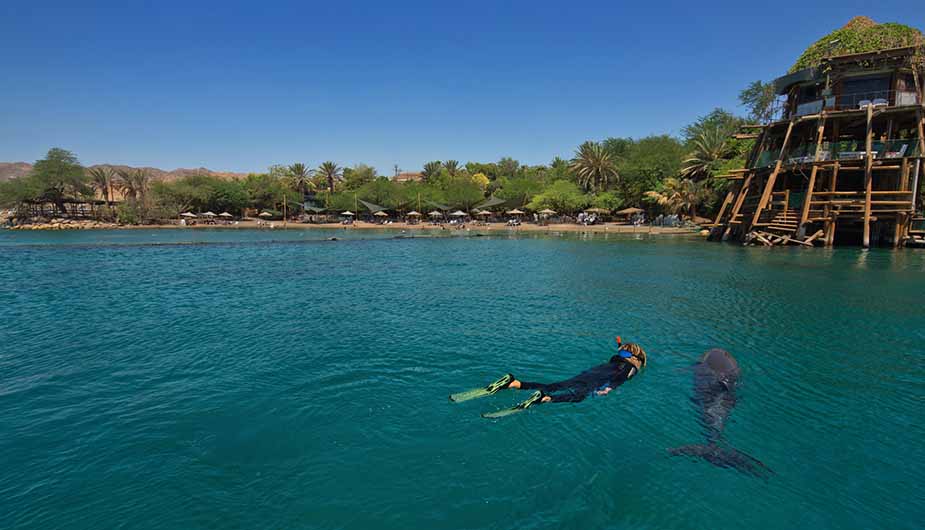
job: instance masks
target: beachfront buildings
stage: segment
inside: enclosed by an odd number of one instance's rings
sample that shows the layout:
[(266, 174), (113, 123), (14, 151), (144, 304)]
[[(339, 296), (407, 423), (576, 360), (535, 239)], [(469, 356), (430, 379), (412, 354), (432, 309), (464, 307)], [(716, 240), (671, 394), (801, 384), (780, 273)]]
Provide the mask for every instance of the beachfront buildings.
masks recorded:
[(824, 245), (899, 246), (923, 242), (921, 186), (925, 180), (925, 104), (925, 50), (921, 45), (865, 53), (827, 57), (814, 67), (796, 71), (774, 81), (779, 101), (767, 123), (751, 127), (744, 136), (757, 140), (746, 167), (724, 177), (733, 180), (714, 224), (713, 238), (745, 239), (758, 233), (773, 234)]

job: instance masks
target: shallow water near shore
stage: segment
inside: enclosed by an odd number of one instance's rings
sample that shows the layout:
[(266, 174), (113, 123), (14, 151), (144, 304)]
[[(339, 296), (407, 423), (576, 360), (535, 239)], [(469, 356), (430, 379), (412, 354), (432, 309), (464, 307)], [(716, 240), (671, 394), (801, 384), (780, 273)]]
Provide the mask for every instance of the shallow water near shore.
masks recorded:
[[(0, 233), (0, 528), (431, 528), (917, 528), (925, 514), (923, 428), (925, 316), (925, 251), (744, 248), (670, 236), (501, 235), (394, 238), (401, 234), (333, 231), (134, 230), (130, 231)], [(648, 370), (608, 396), (573, 404), (544, 405), (495, 422), (478, 416), (527, 396), (511, 391), (473, 402), (450, 404), (446, 394), (485, 384), (506, 372), (539, 380), (563, 379), (611, 357), (615, 334), (644, 345), (649, 353)], [(696, 411), (690, 401), (692, 359), (712, 346), (725, 347), (740, 360), (743, 384), (725, 439), (775, 471), (765, 480), (665, 453), (667, 448), (703, 441)]]

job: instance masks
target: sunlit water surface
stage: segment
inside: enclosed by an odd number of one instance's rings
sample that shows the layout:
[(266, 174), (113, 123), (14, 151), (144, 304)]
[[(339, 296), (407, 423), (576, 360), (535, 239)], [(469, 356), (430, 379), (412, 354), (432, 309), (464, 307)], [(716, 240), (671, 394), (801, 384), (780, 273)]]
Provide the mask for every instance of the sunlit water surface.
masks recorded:
[[(925, 432), (925, 252), (741, 248), (684, 238), (633, 236), (508, 236), (393, 239), (394, 234), (333, 231), (139, 231), (0, 234), (0, 528), (577, 528), (917, 528), (925, 515)], [(462, 404), (449, 404), (446, 394), (486, 383), (507, 371), (539, 381), (565, 378), (610, 357), (614, 335), (642, 343), (650, 353), (648, 370), (613, 394), (576, 404), (547, 405), (495, 422), (478, 416), (526, 397), (513, 391)], [(726, 435), (730, 444), (766, 463), (775, 472), (767, 481), (665, 453), (667, 448), (702, 440), (691, 396), (690, 360), (713, 346), (725, 347), (740, 359), (743, 386)]]

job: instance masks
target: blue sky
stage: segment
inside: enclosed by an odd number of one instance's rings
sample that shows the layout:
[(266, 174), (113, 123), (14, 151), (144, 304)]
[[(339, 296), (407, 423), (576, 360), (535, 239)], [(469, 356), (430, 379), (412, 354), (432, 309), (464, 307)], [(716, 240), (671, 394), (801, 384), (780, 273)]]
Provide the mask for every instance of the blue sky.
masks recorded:
[(343, 165), (365, 162), (390, 175), (394, 164), (411, 171), (434, 159), (493, 161), (507, 155), (531, 164), (548, 162), (554, 155), (569, 156), (582, 140), (679, 132), (680, 128), (715, 107), (737, 108), (737, 92), (754, 79), (769, 80), (785, 72), (806, 45), (858, 15), (925, 28), (925, 11), (912, 2), (631, 2), (496, 1), (448, 2), (179, 2), (61, 2), (4, 0), (0, 10), (0, 161), (34, 161), (53, 145), (71, 149), (86, 164), (106, 162), (167, 168), (203, 166), (218, 170), (259, 171), (274, 163), (337, 161)]

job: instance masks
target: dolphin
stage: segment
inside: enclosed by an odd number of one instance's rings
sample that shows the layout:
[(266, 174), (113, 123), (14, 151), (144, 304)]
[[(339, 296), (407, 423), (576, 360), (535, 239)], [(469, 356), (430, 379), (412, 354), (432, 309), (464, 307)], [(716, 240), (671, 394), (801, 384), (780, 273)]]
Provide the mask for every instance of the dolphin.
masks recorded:
[(673, 456), (681, 455), (701, 458), (718, 467), (735, 469), (741, 472), (760, 477), (765, 477), (772, 471), (760, 461), (727, 445), (724, 441), (723, 435), (727, 420), (736, 404), (736, 390), (740, 374), (740, 369), (736, 360), (730, 353), (721, 349), (715, 348), (706, 352), (693, 368), (694, 382), (692, 401), (699, 409), (706, 443), (683, 446), (667, 450)]

